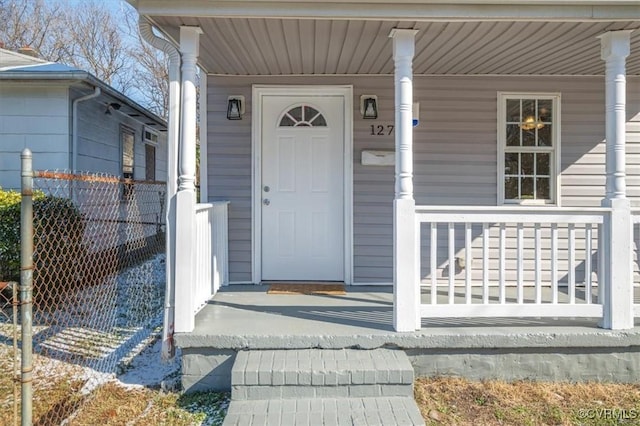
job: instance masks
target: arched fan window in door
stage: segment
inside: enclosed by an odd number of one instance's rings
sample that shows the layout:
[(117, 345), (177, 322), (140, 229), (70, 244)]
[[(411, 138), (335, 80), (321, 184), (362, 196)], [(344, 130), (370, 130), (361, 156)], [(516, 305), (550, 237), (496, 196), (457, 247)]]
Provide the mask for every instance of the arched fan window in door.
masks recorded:
[(282, 127), (326, 127), (327, 125), (325, 118), (317, 109), (308, 105), (301, 105), (292, 108), (286, 112), (285, 112), (280, 121), (279, 126)]

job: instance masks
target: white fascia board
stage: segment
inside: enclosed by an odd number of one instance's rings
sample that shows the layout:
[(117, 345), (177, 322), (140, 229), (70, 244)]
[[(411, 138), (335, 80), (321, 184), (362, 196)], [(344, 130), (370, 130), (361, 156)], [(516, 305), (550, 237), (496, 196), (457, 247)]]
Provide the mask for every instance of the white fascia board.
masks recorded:
[(603, 21), (618, 20), (626, 21), (640, 19), (640, 6), (637, 0), (509, 0), (434, 0), (430, 1), (418, 0), (405, 0), (401, 2), (392, 2), (380, 0), (353, 0), (342, 2), (332, 2), (301, 0), (236, 0), (232, 1), (204, 0), (137, 0), (137, 8), (140, 14), (151, 16), (243, 17), (255, 17), (325, 19), (424, 20), (434, 21), (515, 20)]

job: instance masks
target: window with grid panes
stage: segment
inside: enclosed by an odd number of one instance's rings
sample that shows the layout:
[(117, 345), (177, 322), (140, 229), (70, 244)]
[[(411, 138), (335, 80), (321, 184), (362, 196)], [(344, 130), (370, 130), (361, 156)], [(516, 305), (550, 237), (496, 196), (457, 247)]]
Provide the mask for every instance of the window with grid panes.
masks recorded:
[(556, 204), (558, 199), (557, 188), (557, 161), (559, 154), (559, 139), (558, 124), (559, 95), (519, 94), (501, 94), (500, 99), (501, 104), (500, 151), (499, 168), (502, 172), (500, 182), (501, 201), (506, 204)]

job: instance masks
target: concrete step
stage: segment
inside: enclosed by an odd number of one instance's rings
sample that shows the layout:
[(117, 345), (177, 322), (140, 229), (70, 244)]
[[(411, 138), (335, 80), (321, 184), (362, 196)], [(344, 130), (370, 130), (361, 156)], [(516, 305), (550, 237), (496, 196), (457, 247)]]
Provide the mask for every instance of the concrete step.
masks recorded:
[(412, 425), (424, 425), (424, 421), (414, 400), (410, 397), (367, 397), (363, 398), (313, 398), (258, 400), (232, 401), (222, 426), (240, 425), (245, 426), (267, 426), (336, 425), (370, 425), (381, 426)]
[(386, 349), (362, 350), (342, 349), (338, 350), (320, 349), (306, 349), (302, 350), (255, 350), (238, 352), (231, 374), (232, 400), (266, 400), (274, 398), (296, 398), (379, 397), (388, 396), (409, 397), (413, 395), (413, 368), (404, 352)]

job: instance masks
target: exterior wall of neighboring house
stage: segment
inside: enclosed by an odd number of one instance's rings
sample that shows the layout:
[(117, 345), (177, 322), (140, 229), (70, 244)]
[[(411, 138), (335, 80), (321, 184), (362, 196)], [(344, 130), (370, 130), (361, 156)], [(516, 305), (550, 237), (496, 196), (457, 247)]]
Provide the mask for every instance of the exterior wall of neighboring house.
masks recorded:
[[(6, 83), (0, 84), (0, 187), (7, 189), (20, 189), (20, 153), (25, 148), (32, 149), (34, 170), (70, 170), (72, 166), (73, 127), (72, 110), (73, 100), (88, 93), (51, 82), (44, 84)], [(133, 133), (134, 161), (133, 179), (144, 180), (148, 177), (147, 167), (153, 168), (152, 180), (167, 181), (167, 141), (166, 132), (155, 131), (157, 141), (144, 140), (144, 129), (154, 129), (122, 112), (114, 111), (109, 115), (105, 114), (107, 102), (112, 98), (99, 97), (78, 103), (78, 152), (76, 170), (80, 172), (99, 173), (122, 176), (122, 145), (121, 134), (124, 128)], [(114, 206), (122, 218), (127, 217), (145, 228), (132, 236), (118, 229), (120, 225), (114, 223), (110, 229), (101, 221), (88, 221), (86, 233), (92, 249), (97, 251), (123, 244), (133, 237), (152, 237), (158, 230), (157, 222), (164, 216), (164, 192), (137, 185), (125, 199), (120, 193), (121, 202)], [(98, 219), (103, 215), (113, 215), (109, 208), (105, 208), (94, 200), (77, 198), (96, 196), (96, 193), (79, 191), (74, 194), (87, 217)], [(60, 188), (56, 188), (56, 195), (68, 194)], [(150, 161), (152, 153), (155, 161)]]
[[(6, 189), (18, 189), (20, 185), (20, 153), (25, 148), (30, 148), (34, 156), (34, 170), (69, 170), (72, 166), (72, 101), (82, 95), (75, 89), (70, 89), (65, 85), (3, 82), (0, 86), (0, 186)], [(123, 126), (132, 130), (135, 137), (134, 178), (144, 180), (146, 176), (146, 150), (143, 135), (145, 125), (122, 113), (114, 112), (110, 115), (105, 114), (105, 100), (101, 97), (79, 103), (78, 114), (78, 149), (77, 170), (121, 175), (122, 159), (120, 133)], [(166, 132), (156, 132), (158, 139), (155, 148), (155, 180), (165, 181), (167, 176), (167, 145)]]
[[(122, 177), (122, 147), (121, 132), (130, 130), (134, 136), (134, 179), (145, 180), (147, 162), (145, 145), (150, 144), (155, 147), (155, 180), (165, 181), (167, 174), (167, 149), (166, 132), (158, 132), (122, 112), (116, 111), (106, 114), (106, 102), (104, 98), (98, 97), (80, 103), (78, 109), (78, 147), (77, 170), (99, 172)], [(157, 134), (158, 138), (157, 143), (144, 142), (144, 129), (149, 129)], [(71, 90), (71, 96), (72, 100), (82, 96), (75, 90)]]
[[(77, 172), (101, 173), (123, 177), (123, 133), (130, 133), (133, 137), (133, 180), (146, 180), (150, 175), (157, 181), (167, 181), (167, 143), (166, 132), (154, 131), (152, 126), (147, 126), (122, 111), (113, 110), (107, 115), (107, 99), (101, 96), (78, 103), (78, 145)], [(157, 222), (164, 216), (164, 193), (151, 190), (143, 184), (137, 184), (127, 190), (127, 194), (119, 193), (114, 195), (119, 199), (119, 203), (109, 208), (102, 207), (99, 199), (87, 199), (83, 212), (91, 218), (87, 223), (87, 240), (91, 242), (91, 250), (98, 251), (109, 249), (141, 237), (147, 238), (155, 236), (158, 229)], [(107, 226), (100, 218), (104, 216), (111, 219), (114, 214), (113, 207), (124, 223), (112, 223)], [(152, 131), (158, 137), (156, 142), (145, 140), (144, 134), (145, 130)], [(84, 95), (71, 88), (72, 100)], [(149, 151), (148, 144), (156, 154), (147, 159)], [(85, 194), (90, 197), (100, 195), (90, 192)], [(152, 175), (148, 174), (147, 167), (154, 169)], [(124, 224), (125, 219), (135, 225)], [(93, 204), (99, 208), (92, 208)]]
[[(498, 197), (497, 92), (542, 93), (561, 93), (561, 177), (560, 202), (563, 207), (598, 207), (604, 195), (605, 171), (604, 119), (604, 77), (545, 77), (415, 76), (414, 81), (414, 101), (420, 103), (420, 124), (414, 131), (414, 191), (417, 205), (475, 205), (496, 206)], [(395, 136), (387, 134), (387, 126), (394, 123), (394, 100), (393, 77), (281, 77), (261, 78), (208, 76), (208, 188), (210, 200), (229, 199), (229, 261), (231, 283), (251, 281), (251, 178), (252, 84), (295, 85), (316, 84), (353, 85), (354, 188), (354, 283), (390, 283), (392, 279), (392, 202), (394, 194), (394, 167), (361, 166), (361, 151), (365, 149), (393, 150)], [(628, 76), (627, 172), (628, 193), (634, 206), (640, 206), (640, 78)], [(226, 116), (227, 96), (244, 95), (247, 100), (246, 114), (241, 121), (227, 121)], [(377, 95), (379, 108), (378, 120), (363, 120), (359, 110), (359, 97), (364, 94)], [(383, 135), (378, 135), (378, 126), (383, 126)]]
[(70, 112), (67, 86), (52, 84), (41, 85), (30, 83), (17, 83), (3, 82), (0, 86), (0, 186), (6, 189), (18, 189), (20, 185), (20, 153), (25, 148), (30, 148), (34, 154), (34, 169), (67, 169), (69, 165), (69, 134)]

